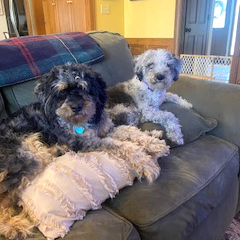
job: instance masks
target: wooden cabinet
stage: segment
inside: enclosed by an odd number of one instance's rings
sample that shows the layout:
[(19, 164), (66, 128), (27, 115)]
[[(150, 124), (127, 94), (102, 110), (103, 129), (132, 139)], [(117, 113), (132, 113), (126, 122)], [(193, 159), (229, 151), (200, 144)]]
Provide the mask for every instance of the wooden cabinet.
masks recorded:
[(42, 0), (43, 6), (45, 26), (46, 32), (47, 34), (54, 33), (60, 33), (75, 31), (85, 31), (94, 30), (95, 26), (94, 11), (94, 0)]
[(59, 22), (57, 5), (56, 0), (44, 0), (42, 1), (43, 7), (44, 21), (46, 33), (47, 34), (60, 32)]

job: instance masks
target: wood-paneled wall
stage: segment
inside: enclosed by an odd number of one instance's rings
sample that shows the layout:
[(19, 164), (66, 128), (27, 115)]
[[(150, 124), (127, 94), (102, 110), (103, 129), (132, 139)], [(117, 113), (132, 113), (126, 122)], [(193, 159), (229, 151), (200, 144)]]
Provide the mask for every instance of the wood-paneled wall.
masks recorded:
[(166, 49), (173, 52), (174, 48), (174, 39), (172, 38), (127, 38), (131, 51), (133, 55), (138, 55), (149, 49), (154, 49), (161, 48)]

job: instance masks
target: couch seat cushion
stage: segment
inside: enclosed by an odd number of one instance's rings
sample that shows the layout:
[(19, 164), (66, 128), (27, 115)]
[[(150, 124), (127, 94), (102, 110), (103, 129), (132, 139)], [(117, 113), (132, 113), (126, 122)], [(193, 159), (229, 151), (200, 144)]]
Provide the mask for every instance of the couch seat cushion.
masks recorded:
[(123, 189), (117, 197), (112, 201), (107, 201), (106, 205), (120, 215), (126, 218), (135, 225), (143, 240), (152, 240), (157, 239), (170, 240), (190, 239), (189, 237), (195, 230), (211, 213), (223, 199), (233, 182), (238, 178), (239, 166), (239, 162), (238, 148), (234, 145), (224, 140), (210, 135), (206, 135), (186, 145), (172, 149), (170, 155), (160, 159), (161, 174), (157, 181), (150, 185), (143, 183), (136, 182), (133, 187)]
[[(123, 218), (110, 211), (109, 212), (103, 209), (89, 212), (83, 220), (75, 222), (70, 231), (64, 238), (64, 240), (91, 240), (95, 239), (100, 240), (114, 239), (119, 240), (140, 240), (139, 234), (137, 232), (130, 222)], [(47, 240), (36, 228), (34, 236), (27, 238), (27, 240)], [(0, 240), (7, 240), (4, 237), (0, 236)], [(58, 238), (61, 239), (63, 238)]]

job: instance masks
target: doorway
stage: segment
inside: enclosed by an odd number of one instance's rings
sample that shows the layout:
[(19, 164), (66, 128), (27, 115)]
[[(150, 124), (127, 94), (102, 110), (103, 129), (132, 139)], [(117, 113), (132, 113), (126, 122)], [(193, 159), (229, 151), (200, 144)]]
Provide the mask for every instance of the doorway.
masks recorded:
[(211, 6), (211, 1), (207, 0), (186, 0), (186, 4), (184, 9), (185, 13), (184, 26), (182, 40), (183, 41), (182, 46), (181, 53), (188, 54), (203, 55), (207, 54), (207, 48), (209, 33), (210, 24)]
[[(199, 8), (199, 4), (201, 3), (205, 4), (206, 14), (208, 15), (206, 19), (207, 19), (208, 25), (205, 36), (199, 39), (206, 39), (205, 44), (204, 41), (196, 41), (197, 37), (195, 35), (195, 42), (203, 44), (201, 48), (188, 47), (188, 52), (190, 48), (191, 49), (198, 49), (196, 50), (202, 49), (201, 55), (205, 54), (207, 55), (211, 55), (211, 51), (212, 45), (216, 44), (216, 41), (222, 42), (220, 37), (219, 37), (213, 41), (212, 40), (214, 34), (213, 31), (213, 26), (214, 8), (215, 0), (211, 0), (208, 6), (210, 10), (206, 9), (207, 4), (205, 1), (189, 0), (176, 0), (176, 11), (175, 22), (174, 45), (174, 53), (177, 55), (184, 53), (184, 38), (190, 38), (185, 36), (185, 30), (189, 31), (186, 26), (186, 16), (187, 6), (191, 1), (191, 5), (187, 7), (193, 10), (195, 5), (195, 12)], [(231, 72), (231, 76), (239, 76), (239, 71), (240, 65), (235, 63), (239, 63), (239, 55), (236, 50), (240, 49), (240, 44), (238, 40), (240, 37), (239, 24), (240, 18), (237, 14), (239, 11), (239, 4), (240, 0), (228, 0), (228, 8), (232, 7), (230, 14), (232, 18), (230, 22), (231, 22), (231, 27), (228, 28), (228, 40), (224, 41), (226, 45), (225, 47), (219, 47), (221, 50), (226, 49), (223, 56), (227, 56), (232, 55), (234, 64), (232, 65)], [(232, 83), (238, 83), (238, 77), (235, 78), (231, 78), (230, 81)], [(190, 13), (192, 14), (192, 20), (195, 13)], [(226, 11), (229, 11), (226, 6)], [(229, 16), (225, 15), (226, 19)], [(236, 74), (232, 74), (233, 71)], [(229, 22), (226, 23), (229, 25)]]
[[(176, 17), (176, 21), (175, 37), (176, 49), (178, 54), (188, 54), (211, 55), (229, 56), (231, 54), (232, 37), (236, 31), (233, 26), (237, 21), (234, 17), (239, 0), (210, 0), (212, 1), (204, 0), (176, 0)], [(219, 7), (221, 3), (221, 10)]]

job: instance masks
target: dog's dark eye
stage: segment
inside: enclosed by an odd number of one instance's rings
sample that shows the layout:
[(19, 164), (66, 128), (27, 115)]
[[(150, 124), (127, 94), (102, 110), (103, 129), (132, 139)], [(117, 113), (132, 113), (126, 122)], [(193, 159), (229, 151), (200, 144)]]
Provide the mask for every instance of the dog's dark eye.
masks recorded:
[(151, 69), (155, 66), (154, 65), (153, 63), (149, 63), (146, 67), (147, 69)]
[(59, 96), (61, 97), (65, 97), (66, 96), (66, 92), (67, 91), (63, 90), (59, 92)]

